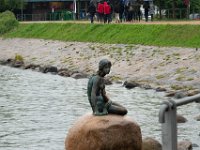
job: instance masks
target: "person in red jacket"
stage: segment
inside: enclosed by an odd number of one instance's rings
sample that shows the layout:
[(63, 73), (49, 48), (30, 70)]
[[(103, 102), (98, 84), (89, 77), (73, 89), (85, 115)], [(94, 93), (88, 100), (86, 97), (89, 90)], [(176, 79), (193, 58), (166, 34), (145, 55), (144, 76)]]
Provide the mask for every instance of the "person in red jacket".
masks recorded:
[(108, 6), (108, 4), (105, 0), (104, 5), (104, 23), (110, 23), (110, 19), (109, 19), (111, 12), (111, 8), (109, 4)]
[(104, 13), (104, 5), (102, 0), (98, 3), (97, 8), (98, 21), (102, 22), (103, 21)]

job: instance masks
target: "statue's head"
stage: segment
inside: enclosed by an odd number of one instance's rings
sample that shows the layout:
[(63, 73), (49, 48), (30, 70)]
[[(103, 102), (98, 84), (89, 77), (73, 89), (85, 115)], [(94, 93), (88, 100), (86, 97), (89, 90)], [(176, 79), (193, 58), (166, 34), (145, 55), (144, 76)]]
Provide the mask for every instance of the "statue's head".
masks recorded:
[(99, 71), (101, 71), (105, 73), (106, 74), (108, 74), (110, 71), (111, 66), (111, 62), (110, 61), (106, 59), (102, 59), (99, 63)]

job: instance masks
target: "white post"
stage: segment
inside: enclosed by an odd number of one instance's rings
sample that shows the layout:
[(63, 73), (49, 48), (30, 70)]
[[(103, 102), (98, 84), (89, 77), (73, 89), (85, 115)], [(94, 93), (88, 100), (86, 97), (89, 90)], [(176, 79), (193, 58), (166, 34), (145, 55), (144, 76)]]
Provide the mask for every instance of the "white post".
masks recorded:
[(73, 15), (73, 19), (76, 20), (76, 10), (77, 12), (76, 7), (76, 0), (74, 0), (73, 3), (74, 9), (73, 7), (74, 10)]

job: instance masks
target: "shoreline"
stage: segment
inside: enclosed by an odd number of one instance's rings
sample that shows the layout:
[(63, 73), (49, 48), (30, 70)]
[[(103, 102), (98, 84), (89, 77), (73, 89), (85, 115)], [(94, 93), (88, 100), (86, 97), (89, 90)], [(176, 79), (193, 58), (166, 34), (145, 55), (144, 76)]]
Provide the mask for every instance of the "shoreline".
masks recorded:
[(200, 50), (192, 48), (147, 46), (128, 44), (106, 44), (94, 43), (72, 42), (67, 42), (38, 39), (21, 39), (23, 38), (4, 39), (0, 38), (0, 61), (4, 64), (13, 64), (16, 55), (22, 56), (24, 64), (21, 64), (24, 69), (31, 69), (46, 73), (52, 67), (57, 67), (57, 74), (65, 76), (70, 76), (76, 78), (88, 77), (90, 75), (94, 74), (98, 68), (98, 63), (101, 59), (105, 58), (109, 59), (112, 63), (111, 73), (108, 75), (108, 79), (114, 82), (118, 82), (122, 83), (127, 80), (127, 88), (132, 87), (139, 86), (146, 89), (154, 89), (158, 91), (165, 91), (167, 96), (179, 96), (177, 97), (191, 96), (200, 93)]

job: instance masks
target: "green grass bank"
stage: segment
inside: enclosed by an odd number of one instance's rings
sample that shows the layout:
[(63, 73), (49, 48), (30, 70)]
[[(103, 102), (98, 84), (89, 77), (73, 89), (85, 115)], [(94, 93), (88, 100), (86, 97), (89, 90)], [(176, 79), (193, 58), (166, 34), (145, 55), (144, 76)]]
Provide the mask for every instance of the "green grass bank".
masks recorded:
[(189, 47), (200, 47), (200, 25), (173, 25), (165, 24), (167, 25), (137, 24), (97, 24), (75, 23), (30, 23), (28, 24), (19, 24), (19, 26), (13, 30), (1, 36), (6, 37), (13, 38), (17, 37), (22, 38), (38, 38), (55, 40), (70, 41), (92, 42), (109, 43), (136, 44), (149, 45), (162, 46), (166, 46)]

